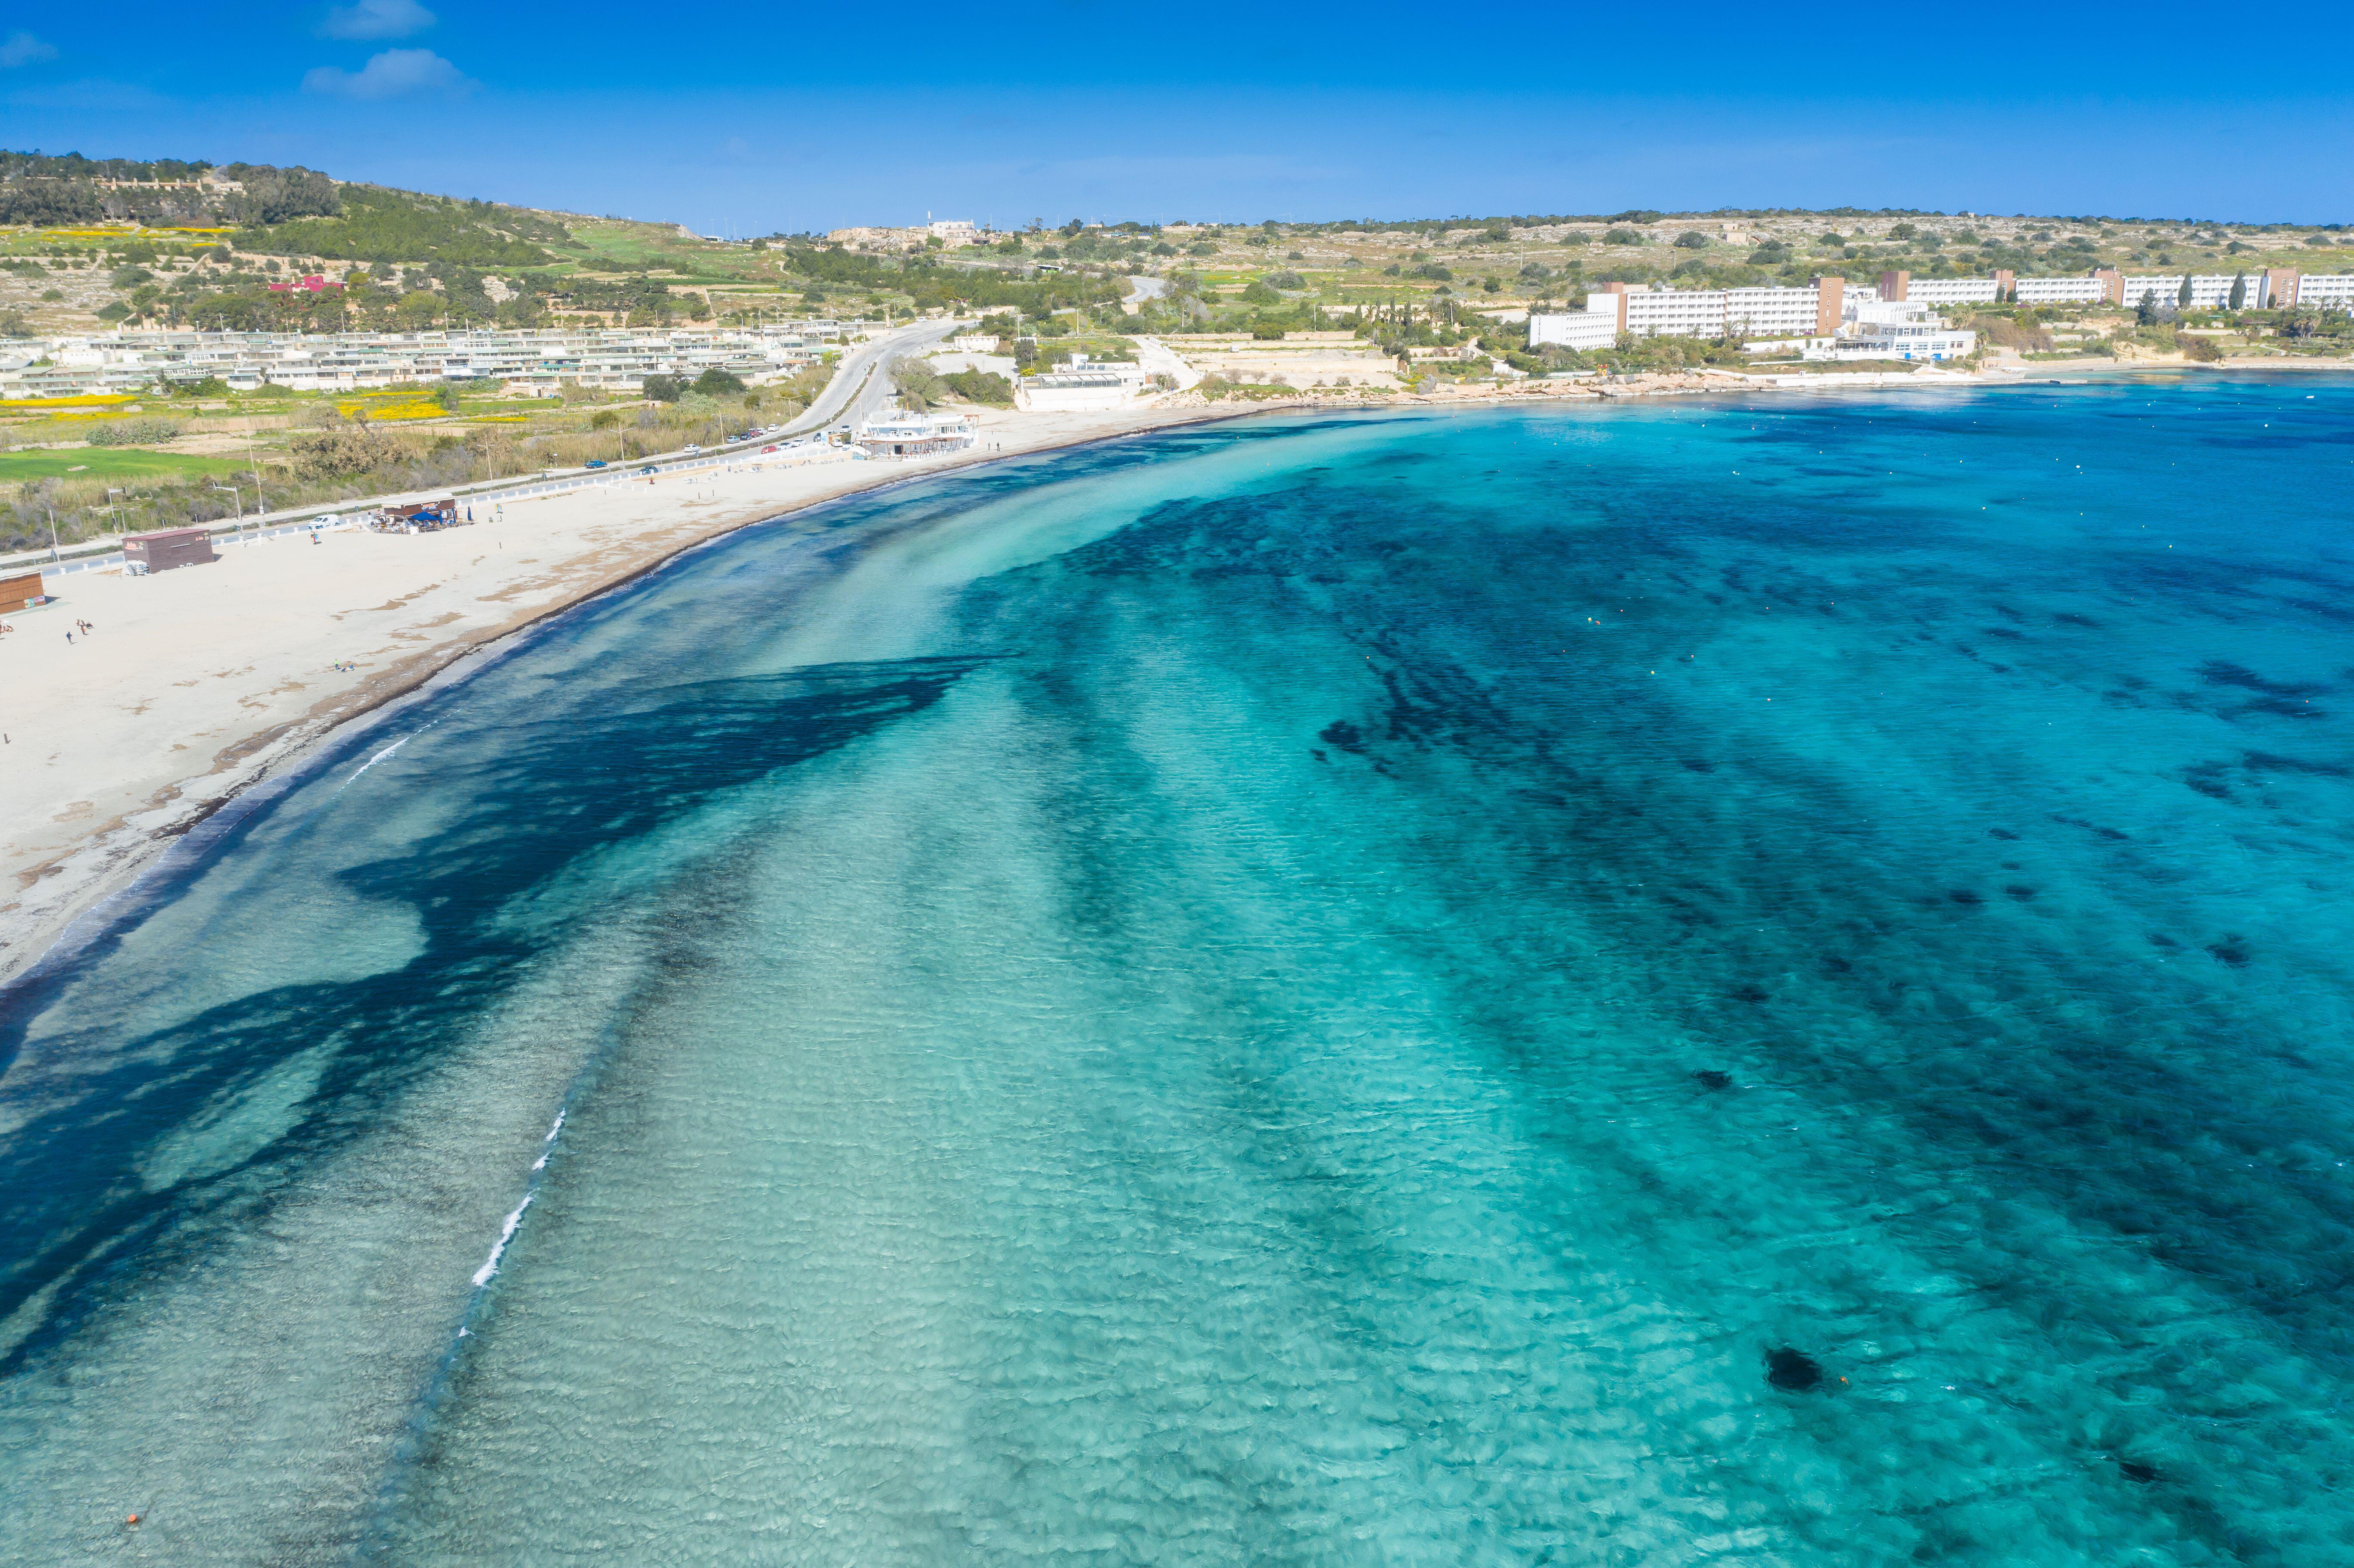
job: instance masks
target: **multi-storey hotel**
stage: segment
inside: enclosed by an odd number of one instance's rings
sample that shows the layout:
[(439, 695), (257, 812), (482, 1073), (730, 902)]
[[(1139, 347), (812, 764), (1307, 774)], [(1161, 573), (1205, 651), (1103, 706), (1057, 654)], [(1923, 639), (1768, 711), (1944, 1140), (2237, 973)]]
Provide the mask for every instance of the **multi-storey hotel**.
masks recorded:
[(2023, 304), (2179, 302), (2187, 275), (2194, 308), (2258, 308), (2301, 305), (2354, 312), (2354, 274), (2307, 275), (2285, 267), (2232, 274), (2126, 274), (2106, 268), (2084, 277), (2018, 278), (2005, 270), (1982, 278), (1914, 279), (1906, 271), (1882, 271), (1876, 286), (1825, 276), (1807, 287), (1682, 290), (1607, 283), (1592, 291), (1585, 312), (1537, 313), (1529, 317), (1530, 344), (1591, 350), (1609, 346), (1620, 334), (1826, 341), (1806, 350), (1811, 356), (1949, 359), (1969, 353), (1974, 334), (1946, 328), (1929, 313), (1936, 306), (2013, 299)]

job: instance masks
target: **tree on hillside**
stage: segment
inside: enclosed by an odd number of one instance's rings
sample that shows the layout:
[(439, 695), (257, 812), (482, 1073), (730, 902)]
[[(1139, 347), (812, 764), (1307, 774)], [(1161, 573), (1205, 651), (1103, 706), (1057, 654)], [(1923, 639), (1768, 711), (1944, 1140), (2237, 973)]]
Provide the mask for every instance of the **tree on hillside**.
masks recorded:
[(13, 180), (0, 185), (0, 223), (50, 227), (92, 223), (101, 220), (106, 215), (96, 187), (82, 182), (48, 179)]

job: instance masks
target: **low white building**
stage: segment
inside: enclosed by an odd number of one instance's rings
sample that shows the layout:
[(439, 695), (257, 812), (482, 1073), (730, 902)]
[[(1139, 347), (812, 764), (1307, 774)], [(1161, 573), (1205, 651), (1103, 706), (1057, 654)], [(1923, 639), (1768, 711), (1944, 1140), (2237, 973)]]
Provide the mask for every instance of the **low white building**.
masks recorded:
[(1828, 349), (1808, 348), (1803, 357), (1840, 360), (1885, 359), (1910, 361), (1941, 362), (1967, 357), (1975, 349), (1975, 332), (1954, 329), (1933, 318), (1925, 321), (1890, 322), (1861, 324), (1833, 338)]
[(969, 416), (942, 410), (917, 414), (893, 407), (863, 421), (853, 440), (869, 458), (896, 458), (949, 453), (969, 450), (977, 443), (977, 431)]
[(1550, 345), (1583, 352), (1612, 347), (1618, 331), (1619, 312), (1614, 302), (1575, 313), (1532, 313), (1528, 319), (1528, 340), (1531, 350)]
[(1083, 412), (1107, 411), (1123, 407), (1142, 390), (1149, 376), (1135, 363), (1090, 361), (1085, 355), (1074, 355), (1060, 367), (1045, 373), (1021, 377), (1015, 390), (1015, 408), (1021, 411), (1038, 412), (1055, 411)]
[(1119, 408), (1129, 402), (1133, 392), (1130, 385), (1106, 366), (1065, 370), (1022, 377), (1015, 392), (1015, 408), (1025, 412), (1098, 412)]

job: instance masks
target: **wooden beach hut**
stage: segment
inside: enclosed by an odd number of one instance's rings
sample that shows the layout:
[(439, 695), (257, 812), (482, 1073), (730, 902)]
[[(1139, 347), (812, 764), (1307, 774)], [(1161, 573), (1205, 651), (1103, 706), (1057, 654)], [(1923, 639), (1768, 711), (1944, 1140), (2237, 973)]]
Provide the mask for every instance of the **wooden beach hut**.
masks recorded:
[(125, 535), (122, 546), (126, 568), (137, 575), (213, 562), (217, 559), (209, 533), (201, 527), (186, 527)]

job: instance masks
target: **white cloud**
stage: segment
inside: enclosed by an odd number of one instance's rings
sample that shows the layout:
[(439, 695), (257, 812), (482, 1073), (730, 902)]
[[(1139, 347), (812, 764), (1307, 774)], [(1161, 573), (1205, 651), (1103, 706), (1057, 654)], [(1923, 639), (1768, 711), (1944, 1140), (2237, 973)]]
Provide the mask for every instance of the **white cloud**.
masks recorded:
[(56, 58), (58, 52), (56, 48), (37, 38), (30, 33), (19, 30), (0, 40), (0, 69), (15, 69)]
[(470, 91), (479, 85), (464, 76), (454, 64), (426, 48), (386, 50), (371, 58), (356, 74), (334, 67), (319, 67), (306, 73), (302, 87), (308, 92), (371, 101), (423, 94), (457, 95)]
[(358, 0), (353, 5), (335, 7), (328, 13), (319, 30), (324, 36), (340, 38), (370, 40), (406, 37), (434, 26), (438, 17), (416, 0)]

